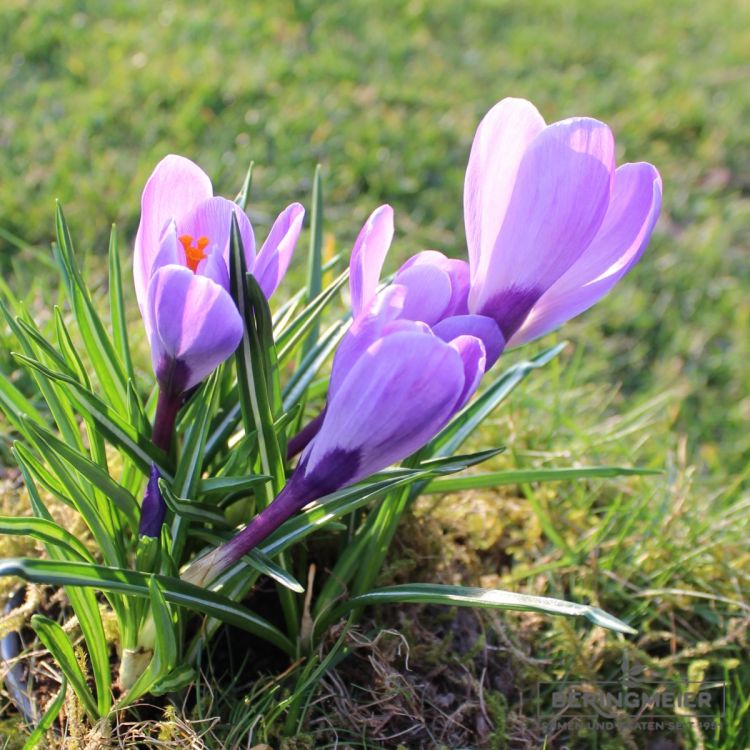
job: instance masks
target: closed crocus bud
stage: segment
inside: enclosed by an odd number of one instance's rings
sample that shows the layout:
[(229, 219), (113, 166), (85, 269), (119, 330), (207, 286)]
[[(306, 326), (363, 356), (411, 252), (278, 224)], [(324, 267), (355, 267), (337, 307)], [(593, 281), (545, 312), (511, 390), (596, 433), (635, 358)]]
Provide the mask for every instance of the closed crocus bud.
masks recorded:
[(422, 323), (395, 319), (382, 326), (379, 336), (355, 354), (334, 360), (328, 404), (318, 432), (302, 454), (298, 465), (282, 492), (233, 539), (192, 564), (182, 577), (196, 584), (205, 584), (253, 548), (288, 518), (312, 501), (358, 481), (406, 457), (427, 443), (465, 403), (477, 387), (485, 366), (484, 344), (477, 337), (462, 335), (446, 343)]
[[(304, 215), (302, 205), (292, 204), (279, 216), (256, 258), (254, 233), (247, 215), (234, 202), (214, 196), (210, 179), (197, 165), (184, 157), (169, 155), (158, 164), (147, 182), (142, 195), (141, 216), (134, 249), (134, 280), (137, 299), (150, 343), (153, 367), (159, 386), (159, 395), (152, 439), (158, 447), (169, 452), (176, 417), (184, 394), (197, 385), (234, 352), (242, 338), (243, 322), (229, 292), (229, 253), (232, 215), (236, 218), (245, 254), (247, 269), (255, 274), (265, 295), (270, 298), (286, 271), (299, 235)], [(150, 501), (142, 508), (141, 534), (156, 536), (165, 512), (163, 501), (152, 476)]]
[(521, 99), (504, 99), (492, 108), (480, 123), (474, 140), (465, 179), (464, 210), (471, 271), (469, 311), (495, 319), (509, 345), (521, 344), (543, 335), (598, 302), (640, 258), (648, 242), (661, 208), (661, 181), (657, 170), (648, 163), (626, 164), (616, 169), (614, 139), (607, 125), (592, 118), (574, 118), (547, 125), (532, 103)]

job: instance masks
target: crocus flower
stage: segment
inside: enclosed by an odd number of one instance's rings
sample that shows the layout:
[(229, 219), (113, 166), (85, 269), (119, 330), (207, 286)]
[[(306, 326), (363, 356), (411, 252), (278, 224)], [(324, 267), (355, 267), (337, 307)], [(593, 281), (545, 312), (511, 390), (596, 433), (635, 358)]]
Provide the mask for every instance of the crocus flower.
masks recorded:
[[(469, 291), (469, 266), (465, 261), (449, 258), (437, 251), (421, 251), (406, 261), (396, 273), (391, 285), (378, 292), (382, 267), (394, 235), (393, 208), (384, 204), (374, 211), (364, 225), (354, 245), (350, 260), (350, 293), (353, 322), (338, 347), (331, 378), (331, 393), (335, 388), (335, 378), (345, 375), (351, 363), (371, 344), (382, 335), (383, 327), (393, 321), (393, 316), (402, 321), (416, 321), (429, 326), (434, 334), (446, 341), (469, 335), (482, 339), (488, 368), (496, 361), (504, 347), (504, 341), (496, 323), (488, 317), (468, 314), (467, 302)], [(294, 457), (305, 447), (320, 428), (325, 414), (321, 413), (288, 442), (288, 457)], [(401, 304), (396, 308), (388, 302), (388, 294), (398, 287)]]
[(151, 345), (153, 367), (162, 390), (174, 396), (185, 392), (200, 382), (234, 352), (242, 336), (242, 321), (229, 293), (229, 243), (232, 214), (237, 218), (248, 270), (253, 272), (266, 296), (270, 297), (286, 271), (302, 225), (304, 210), (300, 204), (291, 204), (277, 219), (256, 259), (254, 233), (247, 215), (234, 203), (224, 198), (214, 196), (210, 179), (197, 165), (184, 157), (169, 155), (156, 166), (143, 191), (141, 219), (136, 238), (134, 258), (134, 279), (137, 298)]
[(526, 342), (543, 335), (593, 305), (613, 287), (640, 258), (648, 242), (661, 208), (662, 185), (658, 172), (651, 164), (640, 162), (615, 167), (615, 148), (612, 133), (606, 125), (592, 118), (571, 118), (548, 126), (530, 101), (508, 98), (495, 105), (482, 120), (475, 135), (465, 179), (464, 212), (471, 271), (470, 311), (494, 318), (510, 346)]
[(485, 346), (477, 336), (461, 335), (446, 342), (424, 323), (401, 317), (409, 292), (405, 286), (393, 284), (376, 297), (377, 306), (368, 305), (356, 320), (360, 335), (349, 347), (338, 351), (333, 364), (327, 405), (316, 435), (307, 446), (286, 486), (273, 502), (258, 514), (245, 529), (228, 542), (192, 564), (182, 577), (191, 582), (204, 585), (259, 543), (283, 522), (307, 504), (325, 495), (356, 482), (408, 456), (431, 439), (466, 402), (477, 388), (486, 365)]
[[(184, 157), (169, 155), (156, 166), (143, 191), (141, 218), (135, 242), (134, 261), (134, 280), (137, 299), (151, 347), (152, 363), (159, 386), (159, 395), (152, 439), (158, 447), (169, 452), (176, 417), (184, 394), (198, 384), (235, 351), (242, 337), (243, 323), (229, 292), (229, 249), (232, 215), (236, 217), (244, 249), (247, 269), (253, 272), (266, 297), (270, 297), (285, 273), (301, 229), (305, 211), (300, 204), (292, 204), (278, 217), (256, 259), (254, 232), (247, 216), (234, 202), (214, 196), (210, 179), (197, 165)], [(141, 534), (156, 536), (166, 513), (153, 471), (146, 499), (142, 507)]]

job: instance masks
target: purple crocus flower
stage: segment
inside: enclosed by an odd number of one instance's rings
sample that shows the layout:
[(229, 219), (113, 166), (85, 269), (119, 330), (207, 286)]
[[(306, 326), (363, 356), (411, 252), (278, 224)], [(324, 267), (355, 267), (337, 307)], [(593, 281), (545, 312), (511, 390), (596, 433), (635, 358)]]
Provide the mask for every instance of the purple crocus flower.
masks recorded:
[[(152, 362), (159, 386), (159, 395), (152, 439), (158, 447), (169, 452), (176, 417), (184, 394), (198, 384), (235, 351), (242, 337), (243, 323), (229, 292), (229, 248), (232, 215), (236, 217), (245, 252), (247, 268), (254, 273), (263, 292), (270, 298), (285, 273), (301, 229), (305, 211), (300, 204), (292, 204), (278, 217), (256, 258), (253, 229), (247, 216), (236, 204), (222, 197), (214, 197), (210, 179), (197, 165), (184, 157), (169, 155), (156, 166), (143, 191), (141, 219), (136, 238), (134, 256), (134, 280), (137, 299), (151, 347)], [(141, 532), (151, 536), (161, 525), (166, 510), (152, 475), (148, 497), (142, 511)]]
[(293, 474), (278, 497), (256, 516), (245, 529), (228, 542), (192, 564), (182, 577), (200, 585), (208, 582), (264, 539), (284, 521), (312, 501), (358, 481), (408, 456), (431, 439), (466, 402), (477, 388), (486, 364), (485, 348), (480, 338), (470, 335), (459, 335), (446, 342), (424, 323), (402, 317), (409, 291), (405, 286), (393, 284), (374, 298), (361, 312), (353, 326), (357, 334), (338, 350), (333, 364), (327, 404), (316, 435), (306, 447)]
[(300, 204), (291, 204), (277, 219), (256, 259), (254, 233), (247, 215), (232, 201), (214, 196), (210, 179), (197, 165), (183, 157), (169, 154), (156, 167), (143, 190), (141, 219), (136, 238), (134, 257), (134, 279), (137, 299), (151, 344), (153, 367), (162, 390), (175, 397), (194, 387), (234, 352), (242, 336), (242, 321), (229, 293), (229, 243), (232, 214), (236, 217), (243, 243), (248, 271), (253, 272), (266, 296), (271, 297), (286, 270), (302, 226), (305, 211)]
[[(349, 366), (366, 348), (382, 335), (383, 327), (395, 320), (420, 322), (431, 328), (433, 333), (447, 342), (466, 334), (481, 339), (484, 345), (487, 368), (494, 364), (502, 351), (505, 343), (497, 324), (489, 317), (468, 314), (469, 267), (466, 261), (448, 258), (440, 252), (429, 250), (418, 253), (404, 263), (395, 275), (391, 285), (378, 292), (382, 267), (394, 235), (393, 210), (388, 204), (376, 209), (367, 220), (354, 245), (350, 261), (350, 293), (353, 322), (338, 347), (331, 378), (331, 392), (337, 375), (346, 373)], [(288, 454), (290, 458), (298, 454), (316, 434), (322, 423), (323, 412), (289, 441)], [(401, 303), (396, 307), (389, 303), (390, 295), (397, 287)]]
[(495, 105), (478, 125), (465, 178), (464, 210), (471, 271), (470, 311), (494, 318), (510, 346), (527, 342), (546, 333), (595, 304), (632, 268), (644, 251), (661, 209), (662, 183), (656, 168), (647, 163), (625, 164), (615, 169), (615, 143), (608, 126), (592, 118), (572, 118), (547, 126), (536, 108), (527, 100), (507, 98)]

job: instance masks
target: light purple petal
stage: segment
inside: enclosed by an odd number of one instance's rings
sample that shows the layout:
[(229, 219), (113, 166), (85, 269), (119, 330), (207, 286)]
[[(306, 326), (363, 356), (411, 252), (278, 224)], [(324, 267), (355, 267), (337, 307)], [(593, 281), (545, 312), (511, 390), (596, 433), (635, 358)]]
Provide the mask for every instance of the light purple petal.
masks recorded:
[(154, 369), (161, 386), (175, 394), (184, 392), (200, 382), (235, 351), (242, 337), (243, 323), (231, 297), (222, 287), (209, 278), (195, 274), (187, 268), (179, 266), (164, 266), (152, 276), (148, 290), (147, 313), (150, 325), (150, 339)]
[(258, 254), (253, 271), (257, 281), (266, 298), (270, 299), (285, 274), (297, 243), (304, 219), (305, 211), (302, 205), (297, 202), (287, 207), (276, 219), (267, 238)]
[(402, 317), (411, 320), (418, 320), (432, 325), (441, 319), (450, 304), (452, 293), (451, 280), (447, 273), (435, 266), (427, 264), (417, 264), (398, 272), (393, 283), (402, 286), (407, 289)]
[(134, 258), (134, 280), (137, 300), (142, 313), (146, 302), (147, 291), (153, 260), (159, 250), (162, 233), (169, 220), (176, 220), (198, 203), (212, 196), (213, 192), (210, 178), (194, 163), (188, 159), (175, 155), (167, 155), (156, 167), (145, 185), (141, 202), (141, 218), (135, 241)]
[(218, 248), (214, 248), (214, 250), (202, 261), (199, 264), (196, 271), (197, 274), (211, 279), (218, 284), (228, 292), (230, 289), (230, 280), (228, 267), (222, 253)]
[(533, 104), (523, 99), (505, 98), (490, 109), (478, 126), (472, 146), (465, 178), (464, 195), (464, 213), (468, 248), (473, 280), (480, 267), (480, 255), (491, 252), (508, 208), (522, 158), (528, 146), (545, 127), (545, 122)]
[(354, 318), (358, 316), (375, 294), (378, 285), (383, 264), (394, 234), (393, 208), (387, 204), (376, 209), (370, 216), (357, 237), (350, 259), (350, 285), (351, 307)]
[(661, 208), (662, 184), (657, 169), (648, 163), (624, 164), (616, 170), (613, 196), (602, 226), (587, 250), (565, 274), (547, 290), (532, 309), (527, 319), (510, 341), (511, 346), (521, 344), (541, 336), (589, 308), (605, 295), (633, 266), (640, 258), (647, 245)]
[(533, 304), (585, 251), (601, 225), (609, 203), (614, 170), (614, 142), (610, 129), (601, 122), (586, 117), (560, 121), (544, 129), (528, 147), (522, 159), (503, 223), (491, 252), (482, 252), (479, 265), (473, 276), (469, 305), (470, 311), (491, 316), (498, 322), (506, 338), (510, 337), (520, 325)]
[(152, 275), (160, 268), (165, 265), (185, 265), (186, 260), (184, 250), (177, 237), (176, 225), (174, 221), (170, 221), (165, 228), (162, 234), (158, 251), (153, 259), (150, 273)]
[(469, 266), (464, 260), (449, 258), (440, 252), (432, 250), (418, 252), (402, 265), (398, 272), (399, 274), (415, 265), (431, 265), (438, 268), (449, 275), (451, 286), (451, 299), (442, 316), (461, 315), (468, 313), (467, 305), (469, 292), (470, 276)]
[(248, 270), (252, 270), (255, 262), (255, 241), (252, 226), (246, 214), (233, 202), (221, 197), (213, 197), (198, 204), (177, 220), (177, 229), (178, 237), (185, 236), (191, 237), (194, 245), (200, 237), (205, 237), (209, 242), (204, 251), (206, 256), (217, 250), (222, 256), (228, 269), (229, 255), (229, 245), (231, 233), (231, 219), (233, 212), (237, 219), (244, 250)]
[(312, 485), (335, 486), (337, 477), (346, 483), (351, 483), (406, 457), (426, 443), (448, 420), (464, 390), (464, 363), (456, 349), (430, 334), (410, 332), (399, 332), (376, 341), (359, 358), (336, 393), (330, 398), (321, 430), (300, 458), (305, 481)]
[(480, 339), (483, 343), (486, 354), (486, 370), (490, 369), (500, 356), (505, 347), (505, 341), (501, 332), (494, 320), (485, 316), (477, 315), (462, 315), (445, 318), (433, 327), (434, 334), (446, 342), (450, 342), (460, 336), (471, 336)]
[(368, 308), (357, 317), (338, 345), (333, 361), (329, 386), (329, 399), (333, 396), (361, 354), (373, 343), (382, 336), (384, 327), (401, 316), (407, 291), (405, 287), (391, 284), (370, 300)]
[(456, 405), (456, 410), (462, 408), (475, 392), (487, 368), (487, 362), (484, 344), (478, 337), (463, 335), (452, 340), (449, 345), (457, 350), (461, 357), (464, 369), (464, 387)]

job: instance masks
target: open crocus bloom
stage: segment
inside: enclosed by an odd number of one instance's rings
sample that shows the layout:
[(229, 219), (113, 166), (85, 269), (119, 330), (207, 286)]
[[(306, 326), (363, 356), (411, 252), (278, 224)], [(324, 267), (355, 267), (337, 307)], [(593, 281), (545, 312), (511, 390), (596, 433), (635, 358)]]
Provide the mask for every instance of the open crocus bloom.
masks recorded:
[(162, 389), (175, 396), (199, 383), (235, 350), (242, 336), (242, 321), (229, 293), (228, 258), (232, 214), (236, 217), (243, 243), (248, 270), (253, 272), (267, 298), (272, 295), (287, 268), (301, 229), (305, 211), (300, 204), (292, 204), (278, 217), (256, 259), (253, 229), (247, 216), (236, 204), (222, 197), (214, 197), (210, 179), (197, 165), (184, 157), (169, 155), (156, 166), (143, 191), (141, 219), (135, 243), (134, 276), (136, 295), (150, 341), (154, 369)]
[(639, 259), (648, 242), (661, 208), (661, 181), (657, 170), (649, 163), (626, 164), (616, 169), (614, 139), (607, 125), (591, 118), (574, 118), (547, 125), (530, 101), (508, 98), (495, 105), (482, 120), (475, 135), (465, 179), (464, 208), (471, 273), (469, 311), (494, 318), (510, 346), (538, 338), (593, 305), (615, 285)]
[(392, 285), (383, 296), (377, 314), (371, 314), (366, 326), (368, 343), (349, 350), (344, 357), (337, 354), (334, 361), (327, 405), (318, 432), (304, 451), (294, 472), (277, 498), (256, 516), (245, 529), (228, 542), (192, 564), (183, 575), (184, 579), (197, 584), (205, 584), (263, 540), (284, 521), (312, 501), (362, 479), (408, 456), (429, 441), (467, 401), (476, 389), (484, 371), (486, 359), (483, 342), (475, 336), (461, 335), (446, 343), (423, 323), (399, 318), (406, 298), (406, 288)]
[[(435, 335), (447, 341), (462, 335), (472, 335), (482, 340), (486, 353), (488, 369), (496, 361), (505, 345), (502, 335), (495, 322), (486, 316), (470, 314), (468, 310), (469, 282), (470, 276), (469, 265), (463, 260), (449, 258), (437, 251), (429, 250), (420, 252), (408, 259), (397, 271), (390, 286), (377, 293), (383, 264), (393, 236), (393, 209), (385, 204), (375, 210), (366, 223), (355, 242), (350, 262), (350, 288), (353, 322), (337, 351), (337, 360), (352, 356), (346, 352), (368, 344), (381, 333), (380, 328), (390, 314), (402, 321), (417, 321), (430, 327)], [(387, 296), (396, 288), (400, 289), (401, 303), (397, 310), (393, 305), (386, 304)], [(334, 366), (334, 371), (346, 369)]]

